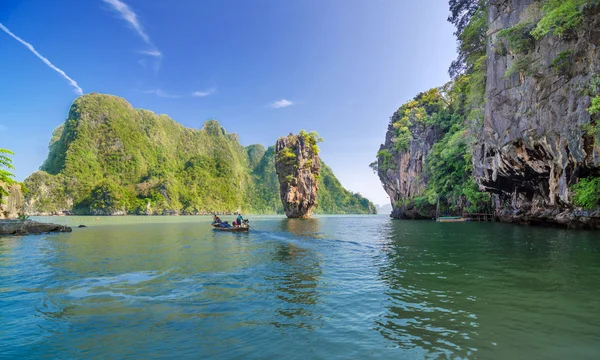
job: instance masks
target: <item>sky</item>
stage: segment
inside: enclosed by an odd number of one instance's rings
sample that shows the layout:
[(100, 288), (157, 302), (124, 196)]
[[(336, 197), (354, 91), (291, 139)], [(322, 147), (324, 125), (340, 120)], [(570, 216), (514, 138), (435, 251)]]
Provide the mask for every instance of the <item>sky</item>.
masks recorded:
[(48, 144), (53, 130), (65, 121), (70, 105), (77, 96), (91, 92), (106, 93), (124, 97), (134, 106), (163, 114), (188, 127), (201, 128), (205, 120), (216, 119), (229, 132), (238, 132), (241, 144), (273, 145), (278, 137), (303, 129), (316, 131), (325, 139), (321, 146), (321, 157), (332, 169), (344, 187), (367, 197), (377, 204), (390, 203), (378, 178), (369, 167), (385, 137), (390, 117), (398, 107), (420, 92), (443, 84), (449, 80), (447, 69), (456, 54), (456, 42), (451, 24), (446, 21), (449, 12), (447, 0), (251, 0), (27, 0), (0, 0), (0, 148), (12, 149), (16, 179), (21, 181), (38, 169), (48, 154)]

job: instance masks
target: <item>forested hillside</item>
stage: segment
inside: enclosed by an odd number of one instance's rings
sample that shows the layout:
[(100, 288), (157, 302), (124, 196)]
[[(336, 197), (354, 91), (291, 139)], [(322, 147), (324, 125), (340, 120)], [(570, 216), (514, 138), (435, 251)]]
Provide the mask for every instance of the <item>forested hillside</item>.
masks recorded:
[[(214, 212), (283, 213), (274, 165), (273, 148), (266, 149), (261, 145), (241, 146), (237, 134), (229, 134), (214, 120), (207, 121), (201, 130), (187, 128), (164, 115), (158, 115), (146, 110), (135, 109), (124, 99), (109, 95), (90, 94), (79, 97), (72, 105), (65, 123), (55, 130), (50, 144), (48, 157), (40, 169), (25, 180), (30, 192), (27, 197), (26, 211), (31, 214), (72, 212), (78, 214), (193, 214)], [(369, 201), (342, 188), (332, 172), (323, 182), (323, 204), (318, 210), (323, 213), (373, 213), (374, 207)]]

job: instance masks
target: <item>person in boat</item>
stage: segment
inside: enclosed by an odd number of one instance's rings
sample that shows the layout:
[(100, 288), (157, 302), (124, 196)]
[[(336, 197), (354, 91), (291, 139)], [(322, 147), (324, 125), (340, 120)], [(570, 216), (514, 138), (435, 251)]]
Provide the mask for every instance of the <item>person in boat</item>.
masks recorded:
[(229, 223), (225, 222), (220, 222), (219, 227), (224, 228), (230, 228), (232, 227)]
[(218, 224), (220, 224), (222, 222), (220, 218), (215, 214), (213, 217), (213, 223)]
[(237, 222), (238, 226), (242, 226), (243, 222), (243, 217), (241, 213), (239, 215), (238, 213)]

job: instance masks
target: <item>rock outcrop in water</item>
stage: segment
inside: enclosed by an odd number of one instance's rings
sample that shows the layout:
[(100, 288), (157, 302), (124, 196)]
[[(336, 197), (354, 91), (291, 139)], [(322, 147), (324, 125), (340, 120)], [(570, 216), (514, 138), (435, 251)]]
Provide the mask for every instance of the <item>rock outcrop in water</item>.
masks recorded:
[(307, 133), (303, 131), (297, 136), (292, 134), (278, 139), (276, 145), (275, 165), (279, 183), (281, 199), (287, 218), (309, 218), (317, 205), (317, 195), (319, 184), (319, 177), (321, 166), (318, 154), (318, 150), (317, 143), (320, 137), (315, 133)]
[(19, 220), (0, 220), (0, 235), (34, 235), (55, 232), (71, 232), (72, 230), (70, 227), (63, 225), (39, 222), (28, 220), (23, 221)]
[(2, 198), (0, 198), (0, 219), (7, 219), (16, 218), (23, 210), (24, 201), (24, 197), (22, 192), (21, 185), (17, 184), (13, 184), (7, 188), (9, 195)]
[(426, 126), (418, 123), (410, 125), (410, 130), (412, 135), (406, 146), (400, 149), (395, 145), (398, 141), (394, 124), (398, 122), (401, 116), (401, 110), (397, 110), (392, 117), (386, 135), (386, 142), (380, 146), (378, 160), (377, 172), (385, 191), (388, 195), (392, 206), (391, 217), (399, 219), (430, 219), (435, 215), (434, 208), (430, 206), (424, 207), (415, 207), (414, 199), (424, 194), (428, 179), (425, 169), (425, 161), (434, 143), (440, 139), (440, 132), (435, 126)]
[(510, 29), (515, 35), (519, 27), (539, 21), (541, 14), (539, 1), (531, 0), (504, 0), (490, 3), (488, 10), (488, 32), (486, 102), (483, 129), (477, 140), (473, 161), (476, 181), (486, 190), (496, 194), (496, 213), (503, 221), (556, 223), (574, 227), (600, 227), (600, 213), (591, 211), (585, 212), (574, 210), (570, 188), (583, 177), (600, 176), (600, 143), (586, 132), (586, 127), (595, 121), (588, 111), (591, 99), (588, 89), (594, 77), (600, 75), (600, 7), (590, 8), (583, 13), (583, 22), (577, 29), (558, 36), (550, 34), (536, 40), (525, 32), (523, 36), (529, 43), (518, 53), (512, 52), (498, 34), (504, 29)]

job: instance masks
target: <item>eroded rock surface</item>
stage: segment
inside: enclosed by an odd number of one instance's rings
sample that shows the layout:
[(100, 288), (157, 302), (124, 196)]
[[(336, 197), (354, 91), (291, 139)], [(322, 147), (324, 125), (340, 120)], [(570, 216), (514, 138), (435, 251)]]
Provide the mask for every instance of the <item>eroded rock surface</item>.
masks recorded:
[(317, 139), (311, 135), (302, 133), (298, 135), (291, 134), (286, 137), (282, 137), (277, 140), (276, 147), (275, 165), (280, 187), (280, 196), (287, 218), (309, 218), (317, 204), (318, 179), (321, 167), (316, 143)]
[(9, 195), (3, 198), (0, 198), (0, 219), (9, 219), (16, 218), (18, 214), (22, 212), (23, 205), (25, 200), (20, 185), (15, 184), (8, 187)]
[(72, 230), (69, 226), (55, 224), (38, 222), (29, 220), (24, 221), (18, 220), (2, 220), (0, 223), (0, 235), (19, 235), (40, 234), (54, 232), (71, 232)]
[(435, 127), (413, 126), (411, 129), (413, 137), (409, 144), (407, 149), (399, 152), (394, 151), (394, 131), (393, 123), (399, 115), (395, 113), (388, 127), (385, 143), (381, 145), (380, 150), (387, 150), (391, 154), (389, 167), (384, 167), (381, 159), (379, 159), (378, 174), (385, 191), (388, 195), (393, 209), (390, 217), (398, 219), (430, 219), (435, 216), (435, 208), (431, 207), (417, 209), (411, 199), (422, 196), (427, 186), (427, 175), (425, 171), (425, 161), (434, 143), (440, 139), (441, 135)]
[[(519, 56), (497, 50), (497, 35), (500, 30), (511, 27), (522, 21), (536, 20), (535, 0), (504, 0), (490, 3), (488, 14), (488, 30), (486, 107), (484, 123), (473, 158), (476, 181), (486, 190), (496, 194), (496, 211), (498, 216), (505, 221), (552, 223), (567, 225), (572, 221), (574, 226), (582, 222), (572, 206), (569, 187), (583, 177), (600, 175), (600, 150), (592, 138), (585, 133), (584, 127), (592, 121), (587, 110), (590, 105), (590, 97), (584, 93), (593, 75), (600, 73), (600, 17), (597, 9), (585, 15), (585, 22), (577, 32), (561, 38), (549, 35), (537, 41), (530, 52), (531, 62), (528, 74), (516, 73), (509, 77), (505, 76), (507, 70)], [(554, 62), (560, 54), (569, 54), (572, 60), (558, 70)], [(591, 211), (584, 221), (594, 228), (594, 217)]]

